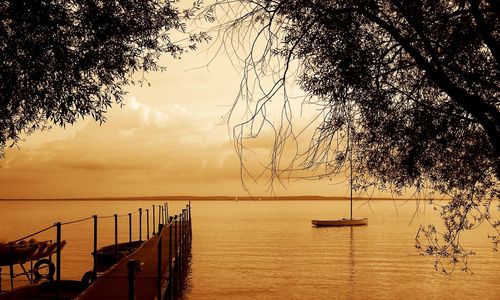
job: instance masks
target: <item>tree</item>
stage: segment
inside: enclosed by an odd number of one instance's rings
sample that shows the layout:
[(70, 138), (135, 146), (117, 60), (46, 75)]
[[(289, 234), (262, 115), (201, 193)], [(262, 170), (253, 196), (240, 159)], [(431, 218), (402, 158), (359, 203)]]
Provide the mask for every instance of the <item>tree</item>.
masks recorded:
[[(460, 244), (460, 233), (484, 222), (490, 223), (493, 229), (492, 242), (498, 244), (500, 222), (491, 216), (490, 207), (500, 196), (500, 55), (500, 6), (497, 1), (487, 0), (450, 1), (430, 0), (244, 0), (240, 1), (220, 1), (210, 9), (213, 14), (222, 8), (234, 15), (221, 22), (221, 38), (235, 45), (228, 37), (238, 36), (240, 45), (251, 39), (249, 54), (243, 57), (245, 73), (239, 96), (233, 108), (242, 101), (251, 109), (251, 115), (233, 129), (237, 148), (243, 152), (246, 137), (253, 137), (271, 122), (265, 117), (270, 100), (276, 101), (279, 89), (283, 95), (282, 119), (273, 128), (275, 139), (269, 166), (276, 177), (284, 173), (280, 162), (285, 142), (297, 138), (291, 129), (292, 121), (287, 87), (290, 81), (297, 84), (308, 94), (307, 100), (322, 108), (320, 124), (316, 127), (307, 150), (296, 155), (295, 160), (303, 169), (322, 170), (322, 176), (330, 176), (339, 172), (348, 158), (347, 152), (352, 153), (355, 187), (362, 190), (375, 185), (398, 193), (410, 186), (420, 191), (430, 189), (449, 196), (452, 200), (440, 208), (445, 227), (438, 244), (435, 238), (439, 234), (435, 227), (421, 228), (417, 245), (423, 251), (437, 257), (436, 266), (450, 262), (453, 268), (458, 261), (467, 262), (467, 253)], [(252, 86), (270, 75), (276, 76), (273, 87), (256, 93)], [(419, 243), (425, 236), (430, 242), (424, 247)], [(344, 142), (348, 135), (350, 143)]]
[[(62, 125), (74, 123), (77, 119), (89, 116), (100, 122), (105, 121), (105, 113), (112, 103), (122, 103), (124, 85), (134, 83), (131, 73), (164, 70), (158, 63), (159, 56), (165, 52), (177, 58), (189, 48), (194, 49), (197, 43), (210, 38), (204, 33), (187, 35), (185, 21), (191, 18), (201, 7), (201, 1), (196, 0), (190, 9), (181, 11), (174, 6), (176, 1), (154, 0), (141, 1), (127, 0), (117, 1), (95, 0), (36, 0), (32, 1), (12, 0), (0, 2), (0, 158), (3, 154), (7, 143), (17, 144), (22, 133), (29, 134), (36, 130), (48, 128), (53, 124)], [(183, 44), (172, 41), (171, 31), (185, 33), (187, 42)], [(147, 82), (143, 76), (139, 83)]]

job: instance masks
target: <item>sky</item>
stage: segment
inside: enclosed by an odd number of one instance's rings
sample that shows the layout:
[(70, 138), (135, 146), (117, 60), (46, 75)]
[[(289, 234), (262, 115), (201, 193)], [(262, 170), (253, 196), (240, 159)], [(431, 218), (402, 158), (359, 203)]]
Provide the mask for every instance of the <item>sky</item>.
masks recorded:
[[(107, 122), (101, 125), (90, 119), (81, 120), (74, 125), (35, 133), (27, 137), (15, 147), (7, 149), (5, 158), (0, 161), (0, 198), (59, 198), (194, 195), (274, 195), (278, 196), (303, 195), (348, 196), (348, 187), (344, 179), (308, 180), (283, 179), (280, 183), (270, 184), (268, 175), (264, 174), (257, 182), (247, 176), (241, 177), (241, 162), (231, 138), (231, 127), (224, 123), (222, 118), (228, 111), (237, 96), (242, 75), (240, 69), (234, 67), (226, 54), (215, 55), (213, 47), (204, 46), (198, 51), (183, 56), (181, 60), (175, 60), (167, 56), (161, 58), (160, 64), (167, 67), (167, 71), (160, 73), (150, 73), (145, 76), (152, 86), (126, 86), (125, 105), (121, 108), (115, 105), (107, 114)], [(254, 174), (259, 174), (264, 168), (272, 142), (272, 136), (265, 131), (258, 140), (251, 143), (247, 156), (242, 158)], [(260, 153), (258, 159), (251, 157)]]

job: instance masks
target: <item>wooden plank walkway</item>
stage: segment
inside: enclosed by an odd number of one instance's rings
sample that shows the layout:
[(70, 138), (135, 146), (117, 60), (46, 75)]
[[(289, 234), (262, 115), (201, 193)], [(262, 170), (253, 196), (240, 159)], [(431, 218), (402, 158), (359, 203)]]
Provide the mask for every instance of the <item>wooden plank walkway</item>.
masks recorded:
[[(159, 235), (157, 234), (148, 240), (136, 251), (119, 262), (109, 270), (102, 275), (88, 288), (75, 299), (128, 299), (128, 278), (127, 280), (128, 271), (127, 264), (129, 260), (133, 259), (137, 260), (143, 264), (140, 272), (137, 273), (136, 280), (136, 299), (146, 299), (151, 300), (157, 298), (157, 274), (158, 264), (157, 260), (158, 254), (158, 241)], [(169, 243), (169, 229), (166, 225), (162, 231), (162, 270), (163, 278), (168, 277)], [(175, 238), (175, 228), (179, 229), (180, 226), (173, 226), (172, 238)], [(177, 238), (178, 246), (180, 243), (180, 234), (177, 234)], [(177, 221), (172, 224), (177, 225)]]

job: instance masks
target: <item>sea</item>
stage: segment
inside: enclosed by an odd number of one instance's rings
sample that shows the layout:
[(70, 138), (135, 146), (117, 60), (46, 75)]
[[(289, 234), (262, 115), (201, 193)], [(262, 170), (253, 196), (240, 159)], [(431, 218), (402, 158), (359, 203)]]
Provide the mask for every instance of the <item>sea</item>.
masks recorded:
[[(444, 274), (439, 266), (436, 271), (434, 258), (423, 255), (415, 247), (415, 238), (420, 225), (441, 225), (439, 213), (423, 201), (362, 200), (353, 202), (353, 216), (368, 217), (368, 226), (332, 228), (316, 228), (311, 225), (311, 219), (329, 219), (349, 217), (349, 201), (309, 201), (191, 201), (193, 238), (191, 263), (183, 299), (447, 299), (500, 299), (500, 253), (494, 251), (492, 242), (487, 238), (492, 229), (485, 224), (461, 236), (463, 247), (476, 253), (468, 258), (469, 272), (463, 272), (460, 264), (450, 273)], [(93, 235), (93, 220), (87, 217), (98, 214), (98, 247), (112, 244), (114, 240), (114, 220), (111, 216), (118, 213), (118, 242), (127, 242), (129, 237), (128, 213), (132, 213), (133, 240), (139, 237), (139, 208), (143, 208), (142, 221), (142, 238), (146, 236), (146, 208), (150, 215), (150, 230), (152, 230), (152, 208), (165, 203), (160, 201), (101, 200), (83, 201), (0, 201), (0, 242), (16, 240), (43, 229), (50, 228), (32, 237), (39, 240), (56, 240), (55, 222), (70, 222), (62, 227), (62, 239), (68, 242), (62, 252), (62, 278), (78, 280), (92, 267)], [(170, 201), (167, 206), (170, 216), (179, 212), (187, 205), (186, 201)], [(2, 267), (2, 289), (9, 289), (8, 268)], [(16, 286), (26, 283), (22, 275), (15, 279)]]

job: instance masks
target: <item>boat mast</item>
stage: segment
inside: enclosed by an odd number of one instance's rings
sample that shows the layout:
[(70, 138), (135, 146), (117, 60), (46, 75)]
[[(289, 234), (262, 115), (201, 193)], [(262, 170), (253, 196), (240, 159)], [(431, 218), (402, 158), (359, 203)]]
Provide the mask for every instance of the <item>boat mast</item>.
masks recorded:
[(352, 221), (352, 187), (353, 183), (352, 168), (352, 147), (350, 139), (350, 133), (351, 119), (350, 110), (349, 112), (348, 131), (347, 136), (348, 142), (349, 158), (350, 166), (349, 164), (350, 172), (350, 218)]

